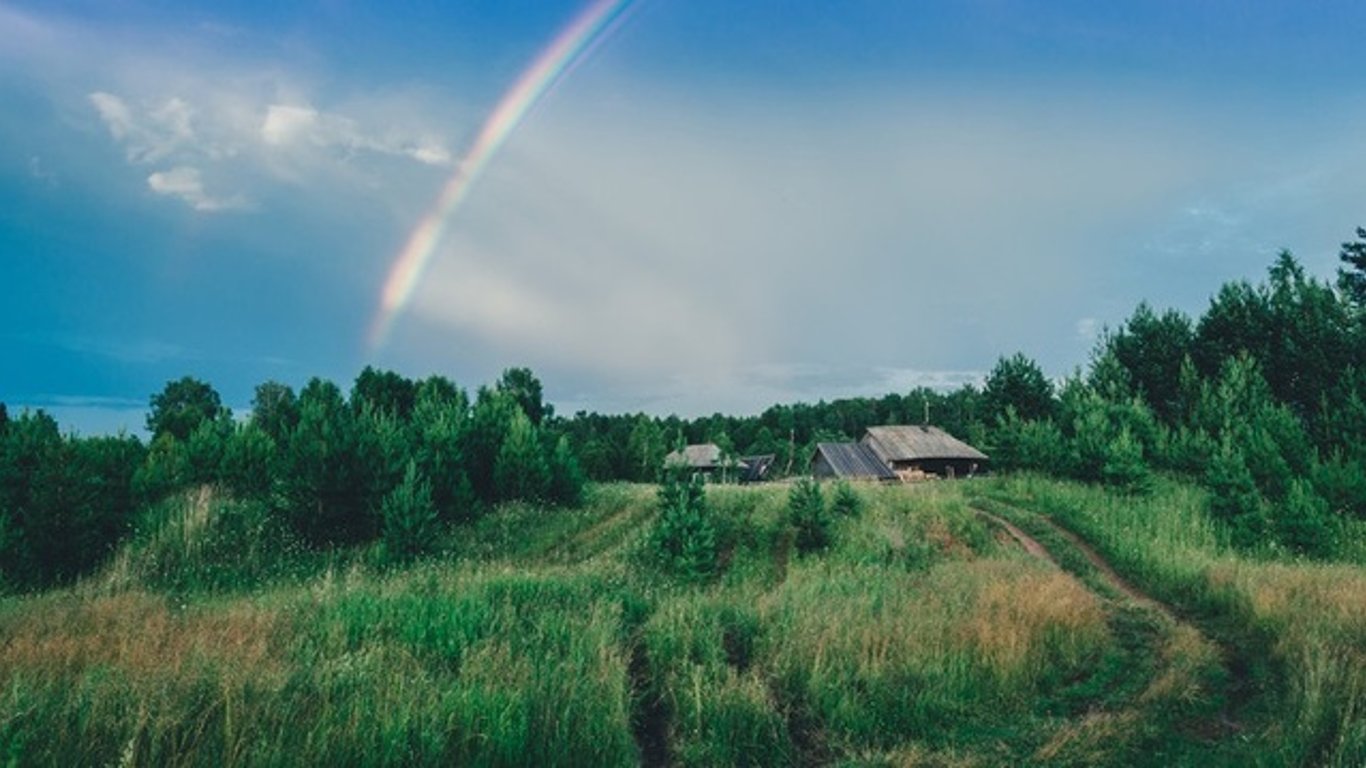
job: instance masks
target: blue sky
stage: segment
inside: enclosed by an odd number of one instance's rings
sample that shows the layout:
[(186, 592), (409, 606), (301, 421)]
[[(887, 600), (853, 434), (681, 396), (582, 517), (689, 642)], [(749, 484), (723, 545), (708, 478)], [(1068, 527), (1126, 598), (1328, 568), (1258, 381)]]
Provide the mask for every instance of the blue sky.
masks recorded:
[(234, 409), (247, 408), (254, 385), (270, 378), (298, 386), (315, 374), (347, 384), (367, 362), (417, 376), (440, 372), (471, 388), (511, 365), (533, 366), (561, 411), (753, 412), (769, 404), (973, 381), (1001, 355), (1023, 350), (1059, 376), (1084, 363), (1099, 328), (1121, 322), (1140, 299), (1198, 314), (1223, 280), (1259, 277), (1279, 248), (1291, 248), (1316, 274), (1330, 275), (1338, 246), (1366, 216), (1366, 71), (1357, 62), (1366, 11), (1359, 3), (1249, 2), (734, 2), (642, 0), (619, 29), (548, 93), (512, 135), (455, 218), (386, 346), (372, 350), (364, 341), (388, 267), (498, 100), (525, 67), (586, 4), (567, 0), (383, 3), (0, 2), (0, 403), (45, 408), (82, 433), (140, 428), (148, 396), (185, 373), (210, 380)]

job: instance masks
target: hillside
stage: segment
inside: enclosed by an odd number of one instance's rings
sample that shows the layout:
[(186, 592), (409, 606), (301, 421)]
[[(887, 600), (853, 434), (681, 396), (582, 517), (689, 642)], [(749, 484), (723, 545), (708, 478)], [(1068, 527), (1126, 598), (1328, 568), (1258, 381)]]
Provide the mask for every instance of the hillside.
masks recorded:
[[(788, 502), (792, 486), (707, 488), (703, 502), (716, 553), (713, 573), (686, 579), (658, 557), (659, 506), (654, 485), (591, 485), (583, 508), (560, 511), (513, 503), (444, 533), (436, 554), (407, 566), (391, 566), (378, 544), (323, 553), (285, 545), (242, 504), (208, 488), (175, 497), (97, 574), (69, 588), (0, 600), (0, 754), (13, 764), (461, 764), (488, 765), (774, 764), (925, 765), (1066, 764), (1358, 765), (1366, 754), (1366, 566), (1356, 563), (1259, 562), (1234, 553), (1204, 515), (1203, 491), (1169, 480), (1137, 499), (1060, 481), (1020, 476), (904, 487), (862, 487), (833, 505), (829, 547), (802, 553)], [(1047, 551), (1030, 553), (1001, 525), (1007, 521)]]

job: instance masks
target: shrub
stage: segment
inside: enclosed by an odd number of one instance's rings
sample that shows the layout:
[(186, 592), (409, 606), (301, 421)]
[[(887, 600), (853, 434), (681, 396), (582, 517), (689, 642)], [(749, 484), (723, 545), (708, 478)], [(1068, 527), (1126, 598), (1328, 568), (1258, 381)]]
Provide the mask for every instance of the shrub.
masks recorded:
[(837, 516), (844, 517), (856, 517), (860, 515), (863, 509), (863, 500), (848, 482), (842, 479), (835, 483), (830, 506), (831, 511)]
[(1296, 478), (1291, 483), (1286, 500), (1279, 507), (1274, 523), (1274, 527), (1278, 540), (1292, 551), (1313, 556), (1330, 556), (1335, 549), (1336, 539), (1333, 521), (1326, 500), (1318, 494), (1308, 482)]
[(706, 504), (704, 482), (699, 475), (685, 481), (679, 476), (666, 476), (659, 490), (659, 517), (651, 533), (649, 541), (653, 555), (665, 570), (686, 580), (700, 580), (710, 577), (717, 570), (718, 538)]
[(278, 461), (278, 451), (275, 442), (266, 431), (251, 423), (237, 429), (224, 447), (221, 466), (221, 478), (224, 485), (240, 498), (268, 499), (273, 491), (272, 469)]
[(399, 485), (384, 498), (381, 507), (383, 526), (383, 542), (386, 555), (395, 560), (405, 560), (420, 555), (429, 550), (437, 532), (437, 514), (433, 503), (430, 483), (419, 473), (415, 461), (409, 461), (403, 479)]
[(1068, 456), (1068, 446), (1062, 432), (1051, 419), (1034, 421), (1022, 419), (1012, 410), (1008, 410), (1005, 416), (1001, 417), (987, 437), (991, 447), (990, 451), (997, 466), (1003, 469), (1032, 469), (1055, 472), (1066, 463)]
[(1366, 464), (1358, 460), (1345, 459), (1338, 454), (1329, 459), (1315, 464), (1312, 471), (1312, 479), (1314, 487), (1328, 502), (1332, 511), (1343, 516), (1352, 516), (1366, 521)]
[(1101, 477), (1106, 484), (1132, 492), (1145, 492), (1150, 486), (1150, 474), (1144, 458), (1141, 444), (1133, 436), (1125, 426), (1106, 446), (1101, 472)]
[(584, 492), (585, 478), (577, 459), (569, 444), (568, 438), (562, 435), (556, 443), (550, 461), (549, 500), (558, 505), (572, 507), (578, 506), (582, 503)]
[(508, 430), (497, 455), (493, 470), (494, 487), (498, 499), (505, 501), (517, 500), (540, 501), (546, 498), (550, 480), (550, 470), (542, 452), (536, 428), (527, 416), (520, 411), (514, 411)]
[(800, 478), (789, 493), (788, 510), (788, 520), (796, 531), (795, 544), (800, 552), (810, 552), (825, 549), (831, 543), (832, 537), (833, 519), (826, 507), (820, 487), (817, 482), (809, 478)]
[(1265, 532), (1266, 524), (1264, 506), (1253, 477), (1246, 464), (1240, 451), (1226, 442), (1212, 459), (1206, 477), (1206, 485), (1210, 490), (1209, 509), (1212, 516), (1228, 526), (1235, 544), (1245, 547), (1254, 545)]
[(134, 494), (140, 505), (147, 505), (160, 501), (171, 493), (184, 487), (189, 481), (190, 469), (184, 445), (169, 433), (154, 440), (141, 466), (135, 471), (132, 482)]
[(1194, 428), (1181, 424), (1168, 433), (1162, 450), (1158, 457), (1163, 467), (1197, 476), (1206, 470), (1213, 454), (1217, 451), (1217, 445), (1207, 432), (1199, 428)]
[(289, 574), (297, 561), (298, 547), (291, 535), (263, 502), (234, 500), (207, 486), (174, 495), (143, 511), (136, 536), (125, 556), (116, 561), (114, 572), (149, 587), (180, 591), (236, 589), (258, 586), (264, 581)]

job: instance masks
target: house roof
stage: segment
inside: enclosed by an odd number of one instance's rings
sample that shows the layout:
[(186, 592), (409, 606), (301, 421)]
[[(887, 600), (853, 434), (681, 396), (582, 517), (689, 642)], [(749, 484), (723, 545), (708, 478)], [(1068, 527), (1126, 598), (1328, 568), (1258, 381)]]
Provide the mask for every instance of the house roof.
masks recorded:
[(741, 466), (745, 467), (745, 472), (741, 478), (742, 482), (757, 482), (764, 479), (776, 459), (776, 454), (763, 454), (765, 455), (748, 456), (742, 457), (739, 461)]
[[(720, 467), (726, 464), (722, 459), (722, 449), (714, 443), (687, 445), (683, 449), (670, 452), (664, 459), (666, 466), (684, 466), (696, 469), (710, 469)], [(741, 466), (733, 459), (728, 463), (732, 466)]]
[(988, 456), (936, 427), (928, 426), (869, 426), (862, 442), (870, 448), (880, 460), (889, 464), (893, 462), (929, 459), (959, 459), (988, 460)]
[(818, 457), (823, 457), (827, 463), (838, 477), (879, 479), (895, 480), (897, 476), (871, 449), (861, 443), (818, 443), (812, 461), (816, 461)]

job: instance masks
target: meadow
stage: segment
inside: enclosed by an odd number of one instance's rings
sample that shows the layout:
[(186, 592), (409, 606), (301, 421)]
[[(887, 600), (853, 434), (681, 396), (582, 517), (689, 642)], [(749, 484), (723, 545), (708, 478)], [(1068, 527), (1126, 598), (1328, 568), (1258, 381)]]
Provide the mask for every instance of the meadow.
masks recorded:
[[(1366, 750), (1366, 566), (1352, 553), (1337, 563), (1308, 563), (1282, 556), (1236, 554), (1207, 519), (1201, 490), (1165, 479), (1141, 498), (1027, 475), (857, 489), (854, 508), (834, 518), (829, 547), (803, 553), (789, 515), (789, 485), (710, 486), (705, 500), (719, 555), (714, 574), (683, 580), (660, 567), (649, 546), (659, 507), (656, 485), (591, 484), (579, 509), (550, 509), (518, 502), (445, 530), (427, 558), (395, 566), (378, 544), (322, 551), (297, 545), (256, 506), (209, 487), (177, 495), (154, 507), (106, 568), (72, 586), (0, 599), (0, 763), (7, 765), (1003, 765), (1361, 765)], [(1077, 534), (1156, 604), (1123, 594), (1049, 520)], [(1056, 563), (1031, 555), (979, 509), (1012, 521), (1046, 546)]]

